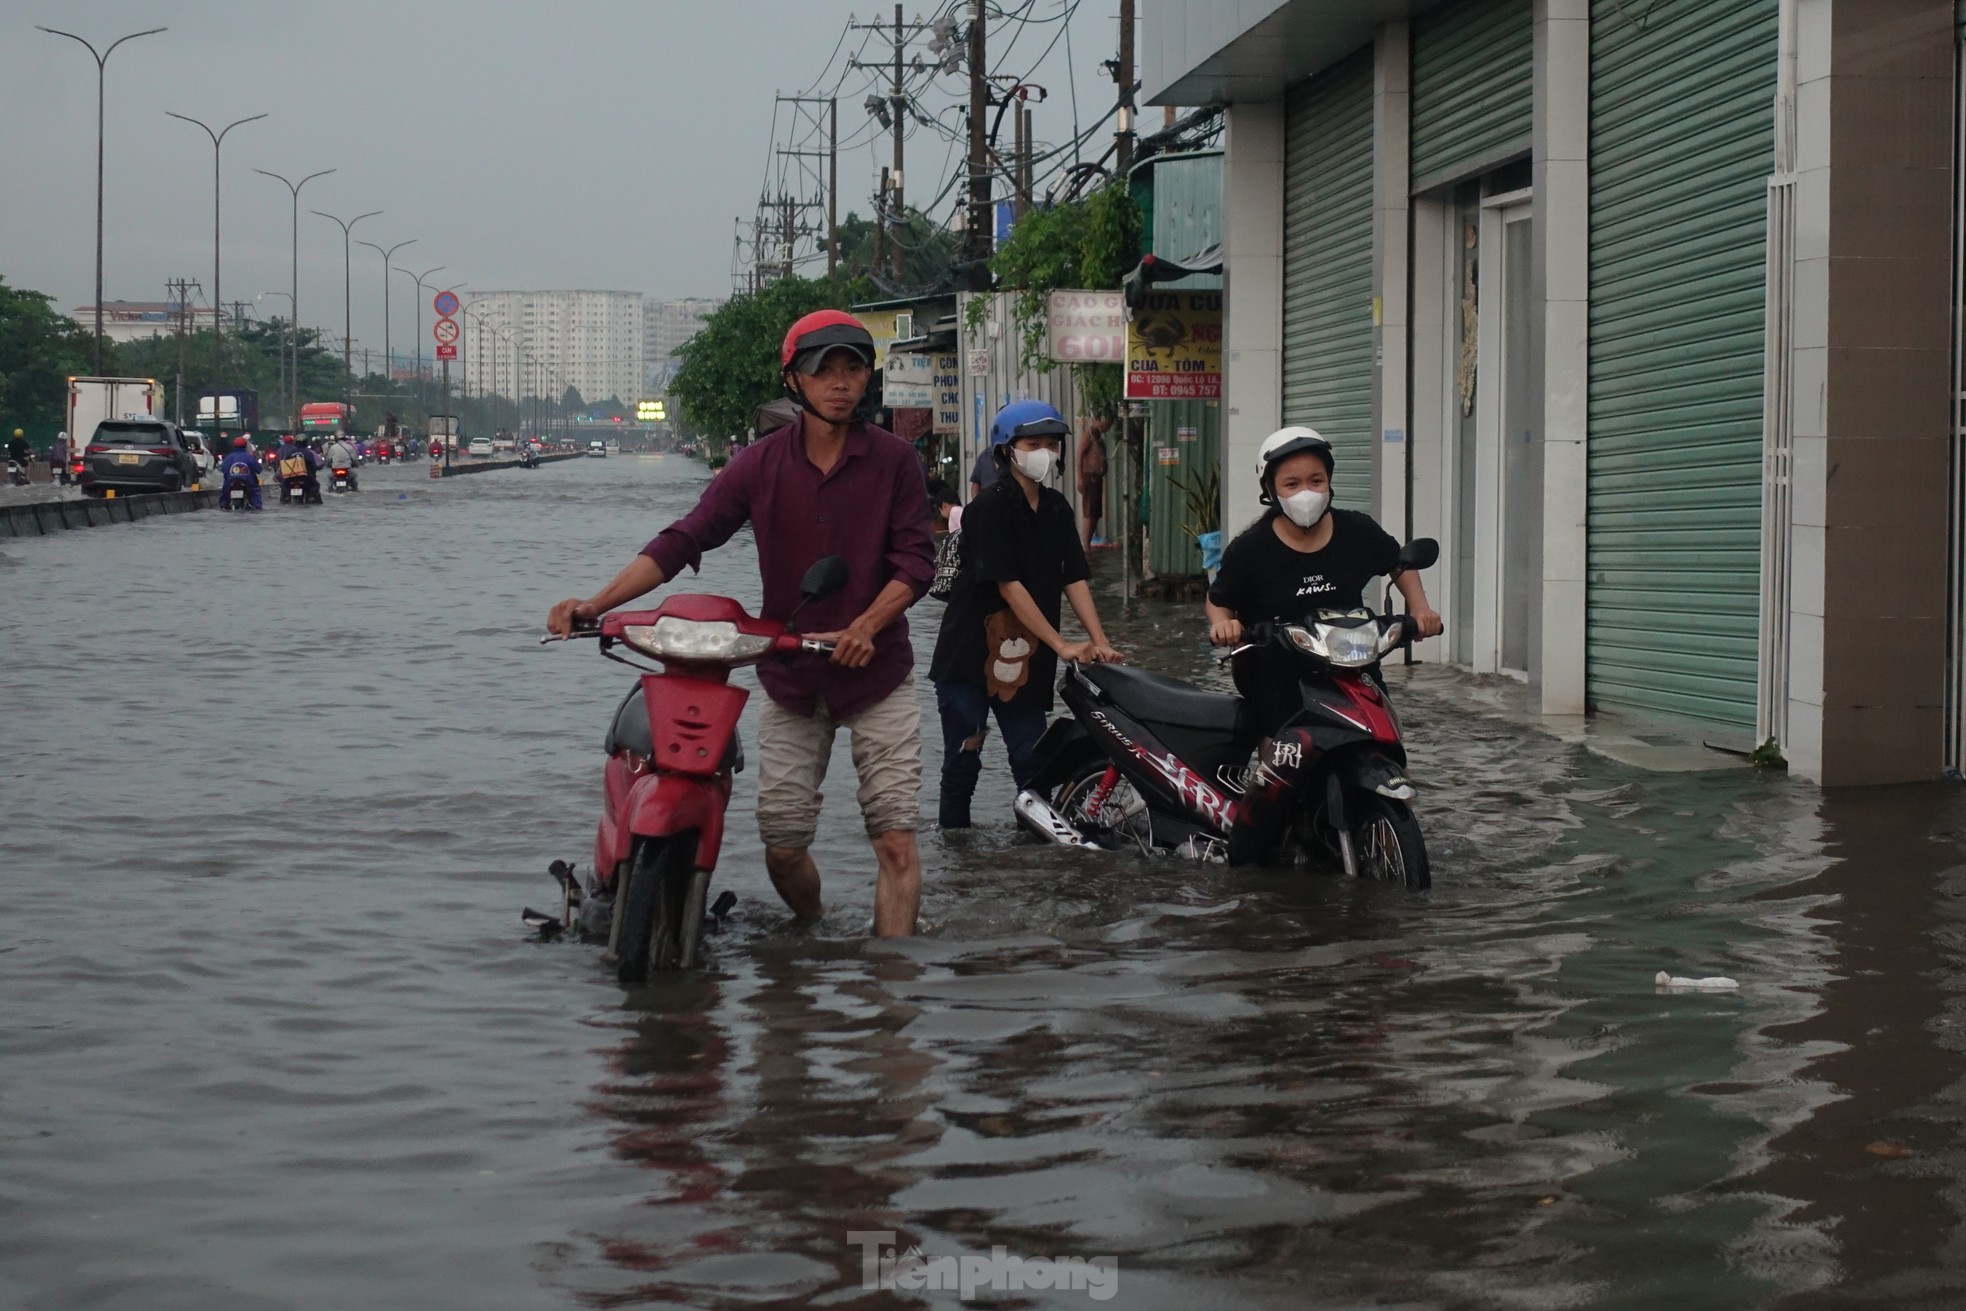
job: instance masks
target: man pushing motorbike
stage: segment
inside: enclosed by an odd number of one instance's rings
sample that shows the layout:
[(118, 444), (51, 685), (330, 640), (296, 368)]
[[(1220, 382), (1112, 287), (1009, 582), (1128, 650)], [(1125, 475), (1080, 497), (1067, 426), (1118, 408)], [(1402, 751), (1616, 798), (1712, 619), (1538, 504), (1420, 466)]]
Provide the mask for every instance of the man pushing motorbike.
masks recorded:
[(711, 483), (692, 512), (663, 531), (607, 585), (586, 600), (564, 599), (549, 611), (547, 629), (559, 636), (658, 587), (751, 523), (763, 582), (762, 618), (785, 620), (799, 603), (799, 581), (817, 558), (838, 553), (848, 561), (849, 582), (839, 593), (808, 606), (800, 618), (837, 646), (829, 663), (808, 655), (769, 661), (758, 668), (767, 697), (758, 726), (760, 772), (757, 817), (771, 882), (797, 918), (817, 919), (824, 913), (820, 877), (809, 850), (816, 834), (820, 793), (838, 728), (849, 730), (863, 820), (878, 863), (874, 929), (882, 937), (914, 933), (921, 893), (917, 834), (921, 772), (918, 705), (904, 611), (926, 591), (935, 569), (931, 521), (921, 469), (911, 446), (859, 417), (876, 360), (871, 335), (851, 314), (827, 309), (794, 322), (781, 345), (781, 383), (801, 410), (799, 418), (743, 449)]

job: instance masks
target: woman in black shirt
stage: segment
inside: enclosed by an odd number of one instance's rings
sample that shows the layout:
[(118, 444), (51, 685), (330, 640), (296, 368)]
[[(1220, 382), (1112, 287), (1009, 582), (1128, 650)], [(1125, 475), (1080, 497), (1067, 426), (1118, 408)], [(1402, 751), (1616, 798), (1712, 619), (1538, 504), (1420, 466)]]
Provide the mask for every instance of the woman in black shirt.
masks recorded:
[[(966, 507), (961, 518), (962, 570), (944, 615), (930, 668), (945, 740), (938, 823), (944, 829), (969, 827), (971, 801), (981, 770), (981, 746), (993, 713), (1005, 741), (1016, 786), (1023, 788), (1034, 765), (1033, 754), (1050, 709), (1059, 659), (1092, 662), (1120, 660), (1104, 634), (1088, 584), (1088, 569), (1069, 501), (1042, 484), (1056, 466), (1069, 427), (1053, 406), (1021, 400), (1003, 408), (993, 425), (991, 454), (999, 475)], [(1090, 639), (1071, 644), (1058, 631), (1062, 600), (1068, 599)]]
[[(1429, 602), (1417, 570), (1396, 571), (1399, 544), (1366, 513), (1330, 509), (1333, 458), (1331, 445), (1311, 428), (1289, 426), (1269, 436), (1259, 449), (1257, 467), (1267, 514), (1230, 543), (1206, 603), (1211, 642), (1224, 647), (1241, 643), (1245, 625), (1266, 621), (1293, 623), (1319, 610), (1347, 611), (1362, 607), (1364, 585), (1375, 576), (1391, 575), (1422, 638), (1440, 633), (1443, 623)], [(1284, 672), (1261, 658), (1237, 665), (1237, 682), (1244, 695), (1257, 701), (1266, 730), (1285, 707), (1265, 704)]]

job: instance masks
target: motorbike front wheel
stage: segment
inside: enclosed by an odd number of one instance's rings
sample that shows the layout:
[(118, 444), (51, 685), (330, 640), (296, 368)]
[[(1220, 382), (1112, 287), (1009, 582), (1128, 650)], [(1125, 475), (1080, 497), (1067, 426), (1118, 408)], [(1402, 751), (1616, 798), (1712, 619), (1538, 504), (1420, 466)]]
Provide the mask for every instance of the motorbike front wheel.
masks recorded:
[(696, 872), (692, 863), (697, 841), (694, 831), (665, 837), (639, 840), (628, 864), (626, 889), (621, 892), (616, 909), (620, 927), (616, 953), (617, 981), (626, 986), (640, 986), (656, 972), (684, 968), (694, 963), (701, 927), (700, 892), (694, 923), (687, 913)]
[(1354, 802), (1352, 837), (1359, 877), (1402, 886), (1409, 891), (1425, 891), (1431, 884), (1429, 861), (1421, 828), (1405, 802), (1373, 793), (1356, 793)]

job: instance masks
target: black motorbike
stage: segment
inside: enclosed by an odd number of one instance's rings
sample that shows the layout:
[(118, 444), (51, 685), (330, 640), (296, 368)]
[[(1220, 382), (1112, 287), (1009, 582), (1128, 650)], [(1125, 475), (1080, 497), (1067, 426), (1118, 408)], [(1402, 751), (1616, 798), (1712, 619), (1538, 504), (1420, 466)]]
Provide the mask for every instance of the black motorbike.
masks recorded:
[(9, 484), (13, 486), (28, 486), (30, 481), (28, 470), (24, 464), (10, 460), (7, 467)]
[(282, 503), (299, 505), (310, 504), (322, 504), (322, 498), (317, 482), (311, 483), (306, 477), (289, 477), (282, 480), (280, 498)]
[[(1043, 838), (1068, 846), (1171, 851), (1197, 859), (1240, 864), (1305, 859), (1339, 864), (1348, 873), (1422, 891), (1432, 882), (1424, 837), (1408, 803), (1414, 799), (1400, 723), (1375, 670), (1378, 662), (1417, 637), (1405, 615), (1319, 611), (1295, 623), (1251, 625), (1230, 658), (1252, 655), (1296, 676), (1290, 711), (1267, 737), (1255, 709), (1241, 696), (1210, 692), (1173, 678), (1121, 664), (1071, 665), (1062, 680), (1061, 696), (1072, 715), (1052, 722), (1039, 742), (1037, 772), (1013, 804), (1020, 822)], [(1439, 556), (1436, 541), (1418, 538), (1400, 551), (1400, 570), (1429, 568)]]

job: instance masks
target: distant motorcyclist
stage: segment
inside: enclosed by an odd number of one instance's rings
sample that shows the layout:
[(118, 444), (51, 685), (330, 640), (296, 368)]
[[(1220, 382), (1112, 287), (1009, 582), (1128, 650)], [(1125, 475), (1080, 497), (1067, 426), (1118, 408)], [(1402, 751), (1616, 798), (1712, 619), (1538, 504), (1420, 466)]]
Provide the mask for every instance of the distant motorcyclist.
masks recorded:
[(49, 452), (48, 458), (51, 481), (57, 482), (61, 485), (69, 485), (71, 481), (69, 470), (71, 448), (67, 432), (58, 432), (57, 437)]
[(294, 481), (300, 481), (304, 488), (304, 501), (318, 503), (322, 498), (317, 474), (323, 463), (320, 455), (303, 441), (290, 436), (283, 440), (278, 450), (276, 467), (283, 486)]
[(21, 465), (24, 469), (32, 460), (32, 450), (24, 435), (24, 430), (18, 427), (13, 430), (7, 449), (7, 457), (9, 461)]
[(243, 435), (234, 438), (233, 447), (220, 462), (219, 469), (221, 476), (220, 503), (222, 507), (229, 505), (230, 490), (236, 485), (245, 488), (248, 509), (257, 511), (263, 508), (258, 463), (249, 438)]
[(359, 456), (359, 444), (351, 444), (345, 437), (336, 436), (327, 440), (323, 454), (330, 470), (347, 470), (349, 490), (358, 490), (356, 470)]

